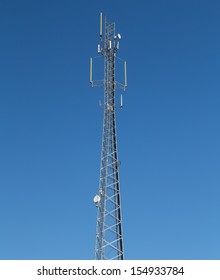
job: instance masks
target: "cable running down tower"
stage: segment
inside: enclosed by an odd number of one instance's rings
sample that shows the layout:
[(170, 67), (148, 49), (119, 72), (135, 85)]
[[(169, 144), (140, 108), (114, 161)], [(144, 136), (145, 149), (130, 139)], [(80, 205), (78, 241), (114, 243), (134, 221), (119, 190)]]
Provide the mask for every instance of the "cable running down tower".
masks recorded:
[[(92, 75), (93, 59), (90, 57), (90, 82), (92, 86), (104, 86), (104, 100), (103, 104), (104, 112), (103, 126), (102, 141), (101, 158), (100, 177), (98, 194), (94, 197), (94, 201), (97, 207), (96, 243), (95, 246), (95, 259), (100, 260), (123, 260), (124, 256), (121, 209), (120, 196), (119, 164), (117, 146), (116, 123), (116, 116), (115, 93), (116, 88), (125, 90), (127, 85), (126, 70), (126, 63), (124, 60), (124, 84), (117, 82), (115, 78), (115, 70), (116, 54), (119, 48), (119, 41), (121, 38), (121, 34), (115, 34), (115, 22), (108, 22), (105, 16), (104, 29), (103, 33), (102, 12), (100, 15), (100, 44), (98, 44), (98, 52), (104, 59), (104, 80), (100, 81), (93, 81)], [(121, 93), (120, 102), (120, 109), (123, 105), (122, 94)]]

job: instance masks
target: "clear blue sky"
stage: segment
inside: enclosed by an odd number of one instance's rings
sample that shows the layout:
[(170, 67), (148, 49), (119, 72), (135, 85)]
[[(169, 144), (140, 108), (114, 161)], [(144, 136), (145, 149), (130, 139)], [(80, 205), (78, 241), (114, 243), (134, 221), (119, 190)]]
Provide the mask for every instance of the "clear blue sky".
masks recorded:
[(89, 57), (97, 55), (99, 24), (99, 11), (106, 13), (108, 18), (116, 21), (117, 30), (122, 36), (118, 55), (127, 60), (128, 88), (124, 96), (124, 108), (122, 112), (118, 110), (117, 119), (119, 158), (122, 163), (120, 171), (125, 251), (125, 259), (220, 259), (220, 15), (220, 1), (172, 0), (124, 1), (20, 0), (0, 0), (0, 239), (0, 259), (94, 259), (96, 210), (92, 200), (98, 189), (103, 111), (98, 104), (103, 95), (102, 90), (91, 89), (89, 83)]

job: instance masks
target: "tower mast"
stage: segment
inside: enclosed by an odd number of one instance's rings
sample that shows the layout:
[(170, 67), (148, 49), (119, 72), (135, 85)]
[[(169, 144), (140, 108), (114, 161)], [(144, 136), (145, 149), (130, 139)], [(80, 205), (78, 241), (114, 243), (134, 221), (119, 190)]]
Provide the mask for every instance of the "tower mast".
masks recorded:
[[(98, 53), (104, 57), (104, 79), (103, 83), (92, 80), (92, 57), (90, 60), (90, 82), (92, 86), (104, 85), (104, 104), (103, 102), (104, 113), (102, 139), (101, 158), (100, 177), (98, 194), (94, 197), (94, 201), (97, 207), (96, 243), (95, 246), (95, 259), (100, 260), (123, 260), (124, 256), (121, 209), (120, 194), (119, 166), (117, 145), (116, 122), (116, 115), (115, 92), (116, 88), (125, 90), (127, 85), (126, 68), (126, 61), (124, 64), (124, 78), (125, 80), (123, 85), (117, 82), (115, 78), (115, 68), (116, 54), (119, 48), (119, 40), (122, 38), (120, 34), (115, 34), (115, 22), (109, 22), (105, 16), (104, 29), (104, 33), (103, 35), (102, 13), (100, 15), (100, 39), (101, 43), (98, 46)], [(121, 109), (122, 107), (122, 94), (120, 100)]]

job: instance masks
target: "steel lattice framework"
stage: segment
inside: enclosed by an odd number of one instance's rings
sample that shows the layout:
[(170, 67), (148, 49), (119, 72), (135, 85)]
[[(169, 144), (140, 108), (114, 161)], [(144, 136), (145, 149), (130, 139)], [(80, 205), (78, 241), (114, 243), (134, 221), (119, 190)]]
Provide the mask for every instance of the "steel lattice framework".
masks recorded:
[[(102, 36), (102, 12), (100, 18), (100, 35), (101, 43), (98, 47), (98, 53), (104, 57), (104, 79), (103, 83), (104, 89), (104, 101), (103, 105), (104, 109), (104, 113), (102, 139), (100, 178), (98, 195), (95, 196), (94, 201), (97, 207), (96, 243), (95, 248), (95, 259), (102, 260), (107, 260), (112, 259), (123, 260), (124, 258), (121, 211), (120, 194), (119, 166), (117, 146), (116, 123), (115, 88), (126, 88), (126, 69), (125, 72), (125, 83), (123, 86), (115, 81), (115, 67), (116, 53), (119, 48), (119, 39), (121, 38), (120, 34), (116, 35), (115, 32), (115, 23), (109, 23), (105, 16), (104, 31), (104, 36)], [(100, 85), (100, 81), (96, 82), (92, 81), (92, 59), (90, 59), (90, 81), (92, 85)], [(122, 95), (121, 97), (121, 108), (122, 106)]]

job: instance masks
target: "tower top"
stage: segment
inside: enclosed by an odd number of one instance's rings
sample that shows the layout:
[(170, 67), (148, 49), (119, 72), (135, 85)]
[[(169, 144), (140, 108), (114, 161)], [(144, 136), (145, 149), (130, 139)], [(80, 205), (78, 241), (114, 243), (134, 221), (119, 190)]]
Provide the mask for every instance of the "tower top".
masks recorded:
[[(115, 22), (108, 22), (106, 17), (105, 15), (104, 24), (103, 23), (103, 14), (101, 11), (100, 16), (100, 28), (99, 32), (100, 42), (97, 49), (98, 50), (98, 54), (104, 57), (105, 57), (112, 54), (114, 56), (113, 57), (117, 58), (121, 61), (123, 61), (121, 58), (116, 57), (116, 53), (118, 52), (119, 48), (119, 43), (122, 37), (120, 33), (115, 33)], [(91, 56), (90, 61), (90, 83), (92, 87), (97, 86), (104, 86), (106, 81), (104, 80), (98, 80), (94, 81), (93, 78), (93, 59)], [(115, 79), (115, 88), (118, 89), (125, 90), (127, 86), (127, 76), (126, 65), (126, 61), (124, 61), (124, 80), (122, 84)]]

